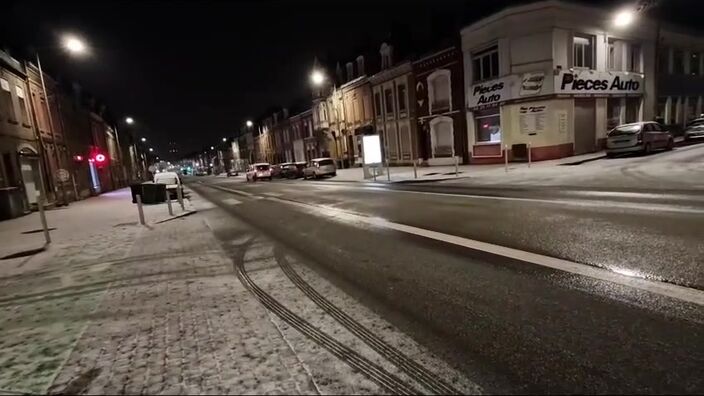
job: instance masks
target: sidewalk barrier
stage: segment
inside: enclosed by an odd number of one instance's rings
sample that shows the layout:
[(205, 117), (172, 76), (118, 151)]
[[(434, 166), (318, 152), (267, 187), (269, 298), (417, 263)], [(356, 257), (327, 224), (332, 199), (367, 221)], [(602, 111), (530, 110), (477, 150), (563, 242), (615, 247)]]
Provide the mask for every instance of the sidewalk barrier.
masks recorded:
[(455, 161), (455, 177), (458, 177), (459, 176), (458, 167), (458, 157), (456, 156), (454, 157)]
[(386, 167), (387, 177), (387, 181), (391, 181), (389, 166), (389, 162), (387, 158), (386, 160)]
[(531, 166), (532, 159), (531, 156), (531, 144), (532, 143), (528, 142), (527, 146), (528, 164), (529, 169)]
[(508, 147), (507, 143), (504, 147), (505, 168), (505, 172), (508, 173)]
[(182, 209), (182, 211), (185, 211), (185, 207), (183, 197), (182, 186), (180, 180), (181, 179), (177, 179), (177, 198), (180, 205)]
[(417, 161), (413, 161), (413, 167), (414, 175), (414, 179), (417, 179), (418, 178), (417, 171)]
[(142, 204), (141, 194), (137, 194), (136, 197), (139, 219), (141, 225), (145, 225), (145, 221), (143, 209)]
[(167, 202), (168, 210), (170, 216), (173, 216), (173, 210), (171, 201), (170, 194), (168, 190), (165, 190), (165, 201)]

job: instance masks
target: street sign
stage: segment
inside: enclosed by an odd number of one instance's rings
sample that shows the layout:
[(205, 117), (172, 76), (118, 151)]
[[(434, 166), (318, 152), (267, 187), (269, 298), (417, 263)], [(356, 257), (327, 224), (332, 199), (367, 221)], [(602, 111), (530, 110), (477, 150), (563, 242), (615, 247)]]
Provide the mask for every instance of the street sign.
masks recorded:
[(70, 173), (65, 169), (58, 169), (56, 176), (59, 181), (63, 183), (63, 182), (67, 182), (70, 178)]

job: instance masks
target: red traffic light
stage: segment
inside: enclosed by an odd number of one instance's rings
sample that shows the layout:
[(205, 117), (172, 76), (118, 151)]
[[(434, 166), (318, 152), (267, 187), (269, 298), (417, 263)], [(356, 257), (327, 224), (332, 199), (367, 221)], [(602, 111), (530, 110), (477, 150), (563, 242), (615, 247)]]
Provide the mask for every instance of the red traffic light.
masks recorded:
[(96, 154), (94, 158), (97, 163), (101, 163), (105, 162), (106, 158), (104, 154)]

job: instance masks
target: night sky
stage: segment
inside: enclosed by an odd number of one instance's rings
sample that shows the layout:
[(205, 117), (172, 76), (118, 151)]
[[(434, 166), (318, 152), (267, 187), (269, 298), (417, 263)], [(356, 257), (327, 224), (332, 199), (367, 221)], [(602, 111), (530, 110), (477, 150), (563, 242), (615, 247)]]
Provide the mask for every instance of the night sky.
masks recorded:
[[(383, 40), (403, 36), (423, 46), (446, 37), (456, 37), (463, 25), (514, 3), (526, 3), (512, 0), (422, 2), (410, 1), (369, 2), (365, 1), (317, 2), (282, 1), (223, 2), (211, 1), (53, 1), (49, 2), (31, 0), (9, 3), (3, 11), (0, 41), (17, 58), (30, 46), (39, 47), (46, 72), (79, 82), (82, 87), (106, 103), (114, 117), (132, 116), (138, 121), (139, 134), (147, 137), (159, 153), (165, 156), (169, 139), (177, 142), (181, 153), (202, 148), (234, 135), (246, 119), (260, 116), (270, 106), (287, 106), (296, 100), (309, 97), (308, 76), (315, 58), (349, 60), (361, 49), (376, 51)], [(700, 0), (660, 0), (659, 11), (670, 21), (697, 27), (704, 18)], [(58, 38), (63, 32), (72, 32), (84, 38), (91, 48), (90, 56), (73, 60), (57, 46)], [(615, 7), (621, 2), (599, 0), (600, 5)]]

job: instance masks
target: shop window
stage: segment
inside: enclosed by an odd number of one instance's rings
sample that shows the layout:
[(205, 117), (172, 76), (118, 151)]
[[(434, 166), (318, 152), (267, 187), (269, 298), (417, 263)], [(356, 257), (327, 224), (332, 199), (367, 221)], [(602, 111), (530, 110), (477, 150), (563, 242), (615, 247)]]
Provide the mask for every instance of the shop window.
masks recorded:
[(626, 105), (625, 118), (624, 123), (631, 123), (639, 121), (638, 119), (638, 115), (640, 107), (641, 98), (626, 98)]
[(405, 112), (407, 108), (406, 99), (407, 94), (406, 91), (406, 86), (404, 85), (398, 85), (397, 90), (399, 91), (397, 92), (398, 98), (398, 108), (399, 112)]
[(12, 102), (12, 98), (10, 86), (8, 81), (4, 79), (0, 78), (0, 119), (5, 119), (11, 122), (16, 123), (17, 121), (14, 106)]
[(476, 142), (481, 143), (499, 143), (501, 140), (501, 132), (500, 115), (497, 108), (493, 112), (484, 114), (478, 113), (475, 117)]
[(575, 35), (573, 38), (573, 66), (583, 68), (594, 69), (594, 37), (589, 35)]
[(690, 74), (694, 76), (700, 75), (701, 74), (700, 67), (700, 61), (699, 54), (693, 51), (690, 55)]
[(377, 117), (381, 117), (382, 113), (381, 97), (379, 92), (376, 92), (374, 95), (375, 109), (375, 113)]
[(616, 63), (616, 45), (614, 41), (610, 39), (607, 48), (607, 66), (608, 70), (618, 70), (618, 67)]
[(676, 74), (684, 74), (684, 52), (681, 50), (674, 50), (673, 53), (673, 73)]
[(386, 89), (384, 90), (385, 102), (385, 106), (386, 114), (389, 115), (394, 113), (394, 104), (393, 91), (390, 89)]
[(621, 118), (622, 98), (607, 98), (607, 129), (610, 130), (616, 127), (621, 124), (620, 120)]
[(656, 120), (662, 120), (662, 123), (666, 123), (667, 121), (665, 118), (665, 113), (667, 102), (667, 98), (665, 97), (659, 97), (657, 103), (657, 111)]
[(432, 153), (434, 158), (439, 157), (450, 157), (454, 155), (454, 146), (453, 123), (452, 119), (448, 117), (440, 117), (433, 119), (430, 123), (431, 141)]
[(450, 91), (450, 71), (446, 69), (443, 69), (434, 71), (428, 78), (428, 90), (430, 105), (430, 113), (451, 110)]
[(478, 82), (499, 77), (499, 65), (498, 46), (495, 45), (485, 50), (472, 54), (473, 76), (473, 81)]
[(18, 97), (19, 104), (22, 124), (26, 126), (30, 126), (29, 113), (29, 109), (28, 107), (24, 89), (20, 86), (16, 86), (16, 93)]

